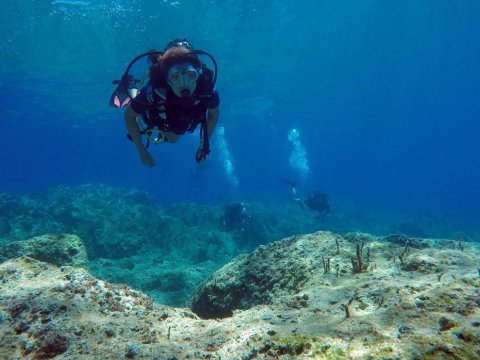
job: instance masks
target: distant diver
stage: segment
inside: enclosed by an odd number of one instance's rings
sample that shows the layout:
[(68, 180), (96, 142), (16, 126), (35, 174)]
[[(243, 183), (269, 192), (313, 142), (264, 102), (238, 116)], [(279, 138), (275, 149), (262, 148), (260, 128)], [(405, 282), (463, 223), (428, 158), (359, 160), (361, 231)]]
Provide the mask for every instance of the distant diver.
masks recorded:
[(327, 215), (330, 211), (330, 206), (327, 194), (322, 191), (318, 191), (311, 193), (304, 199), (299, 196), (297, 189), (298, 185), (296, 181), (284, 178), (281, 178), (280, 181), (291, 188), (291, 200), (300, 206), (304, 209), (308, 209), (316, 211), (320, 215)]
[[(219, 117), (219, 96), (215, 86), (218, 71), (216, 62), (212, 55), (202, 50), (195, 50), (186, 39), (174, 39), (168, 43), (164, 51), (157, 51), (153, 50), (139, 55), (130, 62), (112, 97), (111, 104), (116, 107), (121, 108), (126, 107), (124, 117), (128, 133), (127, 137), (134, 143), (142, 163), (148, 167), (155, 166), (155, 161), (147, 150), (150, 143), (176, 142), (178, 138), (187, 132), (192, 132), (200, 124), (200, 144), (195, 156), (196, 162), (201, 162), (207, 159), (210, 152), (209, 140), (213, 133)], [(133, 65), (140, 59), (146, 57), (150, 65), (143, 79), (136, 80), (129, 72)], [(214, 66), (214, 72), (198, 59), (200, 55), (209, 57)], [(142, 141), (142, 136), (146, 137), (146, 145)], [(149, 80), (143, 85), (147, 76)]]
[(229, 232), (237, 230), (244, 232), (248, 226), (249, 221), (251, 216), (248, 212), (246, 207), (244, 203), (236, 203), (232, 204), (229, 204), (224, 207), (224, 214), (222, 218), (222, 226), (225, 231)]
[(320, 215), (327, 215), (330, 211), (330, 206), (329, 201), (327, 195), (324, 191), (318, 191), (311, 193), (303, 200), (306, 207), (317, 212)]

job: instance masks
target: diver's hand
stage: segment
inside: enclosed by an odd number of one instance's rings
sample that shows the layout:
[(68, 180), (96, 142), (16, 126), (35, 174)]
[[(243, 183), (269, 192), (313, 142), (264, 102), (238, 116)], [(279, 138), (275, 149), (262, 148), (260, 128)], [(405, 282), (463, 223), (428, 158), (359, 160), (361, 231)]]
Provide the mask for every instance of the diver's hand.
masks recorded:
[(143, 149), (144, 150), (139, 152), (140, 158), (143, 164), (148, 167), (152, 167), (155, 166), (155, 161), (152, 156), (151, 156), (147, 150)]
[(197, 151), (195, 157), (195, 158), (198, 164), (199, 163), (208, 159), (209, 153), (204, 150), (202, 146), (200, 146)]

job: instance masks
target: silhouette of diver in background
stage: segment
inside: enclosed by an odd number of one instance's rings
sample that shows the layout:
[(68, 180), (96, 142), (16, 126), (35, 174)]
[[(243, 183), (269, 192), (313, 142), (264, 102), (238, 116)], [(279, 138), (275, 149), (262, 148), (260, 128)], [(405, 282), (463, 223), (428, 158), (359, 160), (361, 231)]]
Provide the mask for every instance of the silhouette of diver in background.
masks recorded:
[(235, 230), (239, 230), (243, 232), (247, 229), (251, 216), (248, 212), (246, 208), (245, 204), (240, 202), (240, 203), (229, 204), (224, 207), (224, 214), (222, 218), (222, 224), (225, 231), (229, 232)]
[(296, 181), (284, 178), (280, 179), (283, 184), (288, 185), (291, 189), (291, 200), (296, 203), (300, 205), (303, 209), (307, 209), (316, 211), (320, 215), (327, 215), (330, 211), (330, 207), (327, 195), (325, 192), (321, 191), (311, 192), (304, 200), (299, 196), (297, 190), (298, 184)]

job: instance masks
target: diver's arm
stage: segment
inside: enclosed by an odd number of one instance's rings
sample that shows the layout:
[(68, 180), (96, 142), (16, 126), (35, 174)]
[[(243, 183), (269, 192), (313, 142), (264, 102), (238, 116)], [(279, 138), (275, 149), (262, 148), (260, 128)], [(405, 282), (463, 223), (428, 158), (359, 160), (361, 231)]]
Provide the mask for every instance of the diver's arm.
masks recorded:
[(145, 150), (141, 139), (141, 135), (139, 127), (136, 119), (138, 115), (134, 112), (130, 105), (125, 109), (124, 117), (127, 129), (128, 132), (139, 153)]
[(137, 122), (137, 116), (140, 116), (134, 112), (134, 111), (129, 104), (125, 111), (124, 116), (125, 121), (128, 132), (135, 146), (143, 164), (149, 167), (156, 165), (154, 160), (145, 148), (142, 142), (141, 137), (140, 129)]
[(213, 109), (208, 109), (207, 120), (207, 129), (208, 137), (211, 138), (219, 118), (219, 107), (217, 107)]
[[(208, 139), (210, 139), (212, 135), (218, 121), (219, 113), (219, 107), (217, 106), (218, 107), (212, 109), (208, 109), (206, 123)], [(198, 148), (198, 149), (195, 157), (197, 162), (201, 162), (207, 159), (208, 158), (208, 154), (209, 152), (204, 151), (203, 145), (203, 141)]]

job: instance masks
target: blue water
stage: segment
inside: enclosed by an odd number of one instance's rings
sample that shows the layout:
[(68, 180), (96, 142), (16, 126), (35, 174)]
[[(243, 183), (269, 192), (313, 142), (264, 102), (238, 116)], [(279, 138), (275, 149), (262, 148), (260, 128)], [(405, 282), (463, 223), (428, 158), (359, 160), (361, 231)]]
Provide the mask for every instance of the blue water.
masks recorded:
[[(5, 2), (0, 15), (0, 191), (24, 194), (58, 186), (100, 182), (114, 186), (144, 189), (154, 194), (161, 204), (181, 201), (208, 202), (250, 198), (288, 198), (289, 191), (279, 178), (298, 179), (303, 194), (319, 189), (327, 191), (334, 207), (336, 203), (351, 203), (366, 209), (385, 209), (405, 214), (434, 211), (477, 225), (480, 212), (480, 161), (479, 157), (480, 117), (480, 2), (476, 0), (386, 1), (382, 0), (338, 1), (184, 1), (157, 0), (143, 1), (24, 1)], [(161, 49), (173, 37), (187, 37), (195, 47), (213, 53), (219, 64), (218, 90), (221, 96), (221, 125), (224, 129), (223, 146), (227, 146), (230, 158), (215, 144), (209, 161), (198, 166), (194, 160), (199, 134), (188, 134), (177, 143), (157, 145), (151, 151), (158, 164), (154, 169), (143, 168), (131, 143), (126, 140), (122, 111), (107, 107), (112, 88), (111, 81), (118, 78), (133, 57), (151, 48)], [(309, 170), (303, 174), (289, 163), (289, 158), (294, 148), (287, 135), (296, 128)], [(233, 166), (228, 174), (224, 163), (229, 159)]]

